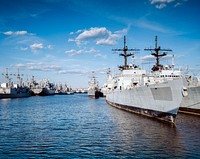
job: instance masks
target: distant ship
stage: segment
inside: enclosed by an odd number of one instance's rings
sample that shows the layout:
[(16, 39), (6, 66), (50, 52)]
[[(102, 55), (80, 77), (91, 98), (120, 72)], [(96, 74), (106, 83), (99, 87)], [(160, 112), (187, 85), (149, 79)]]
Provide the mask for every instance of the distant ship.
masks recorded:
[(32, 95), (41, 96), (43, 96), (54, 95), (56, 90), (54, 83), (49, 82), (47, 79), (45, 80), (40, 81), (39, 83), (35, 81), (34, 76), (33, 76), (29, 85), (30, 88), (32, 92)]
[(114, 86), (116, 82), (114, 81), (114, 77), (112, 76), (110, 68), (109, 68), (107, 72), (107, 79), (101, 90), (102, 90), (103, 95), (105, 98), (107, 94), (111, 91)]
[(31, 81), (29, 84), (29, 88), (31, 89), (32, 93), (32, 95), (38, 95), (42, 93), (43, 89), (43, 87), (37, 82), (36, 81), (34, 78), (34, 76), (32, 76)]
[(74, 94), (74, 93), (71, 88), (67, 87), (67, 84), (64, 84), (64, 86), (61, 84), (57, 85), (56, 84), (56, 89), (55, 94), (60, 95), (70, 95)]
[[(109, 105), (128, 111), (151, 117), (174, 124), (177, 113), (183, 97), (187, 95), (187, 89), (184, 85), (184, 80), (182, 76), (180, 71), (174, 70), (174, 66), (172, 63), (171, 70), (169, 66), (162, 66), (159, 62), (160, 57), (165, 56), (167, 51), (172, 51), (168, 49), (162, 49), (157, 46), (157, 35), (155, 41), (155, 49), (144, 49), (151, 51), (153, 56), (156, 57), (156, 64), (153, 66), (151, 74), (147, 74), (146, 70), (139, 68), (133, 64), (131, 65), (127, 65), (127, 57), (133, 56), (133, 53), (127, 53), (127, 51), (139, 51), (139, 49), (129, 49), (126, 45), (126, 38), (124, 35), (124, 48), (120, 49), (113, 49), (113, 51), (124, 51), (120, 55), (124, 57), (124, 65), (119, 67), (121, 71), (120, 75), (113, 77), (113, 82), (112, 88), (107, 89), (106, 100)], [(160, 54), (159, 51), (165, 51)]]
[(38, 94), (39, 96), (43, 96), (54, 95), (56, 90), (54, 83), (49, 82), (49, 80), (45, 79), (47, 80), (43, 80), (41, 84), (42, 90), (43, 91)]
[(12, 83), (10, 77), (9, 79), (8, 69), (6, 69), (6, 73), (4, 74), (3, 74), (5, 79), (5, 83), (2, 83), (0, 86), (0, 99), (5, 98), (16, 98), (29, 97), (31, 96), (31, 92), (29, 88), (23, 85), (22, 80), (19, 73), (19, 70), (17, 75), (16, 73), (17, 79), (17, 84), (13, 84), (13, 81)]
[[(99, 90), (98, 81), (97, 81), (95, 76), (93, 75), (92, 76), (89, 80), (88, 83), (88, 93), (87, 91), (88, 96), (94, 98), (98, 98), (99, 96), (98, 97), (97, 93)], [(92, 73), (94, 74), (94, 72)]]
[(196, 115), (200, 115), (200, 79), (196, 77), (188, 76), (185, 78), (187, 79), (188, 87), (188, 96), (184, 98), (181, 104), (181, 106), (179, 110), (179, 112), (190, 114)]

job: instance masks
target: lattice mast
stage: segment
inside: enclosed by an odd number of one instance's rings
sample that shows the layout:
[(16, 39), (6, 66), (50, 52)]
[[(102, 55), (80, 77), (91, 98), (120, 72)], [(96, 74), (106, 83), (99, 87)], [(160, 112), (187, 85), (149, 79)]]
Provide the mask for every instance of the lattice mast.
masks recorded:
[(112, 49), (112, 51), (122, 51), (124, 52), (118, 55), (125, 57), (124, 58), (124, 65), (119, 67), (123, 69), (128, 69), (127, 58), (128, 57), (134, 55), (134, 53), (127, 53), (127, 51), (141, 51), (138, 49), (128, 49), (127, 45), (126, 44), (126, 36), (124, 36), (124, 47), (121, 49)]
[[(163, 52), (164, 51), (173, 51), (170, 49), (161, 49), (160, 45), (158, 48), (158, 44), (157, 35), (155, 38), (155, 48), (154, 49), (148, 48), (143, 50), (147, 51), (151, 51), (152, 52), (151, 55), (153, 55), (156, 59), (156, 63), (153, 67), (152, 69), (153, 71), (157, 71), (161, 69), (162, 69), (163, 66), (160, 64), (160, 58), (166, 56), (167, 54), (167, 52)], [(161, 51), (162, 53), (158, 53)]]

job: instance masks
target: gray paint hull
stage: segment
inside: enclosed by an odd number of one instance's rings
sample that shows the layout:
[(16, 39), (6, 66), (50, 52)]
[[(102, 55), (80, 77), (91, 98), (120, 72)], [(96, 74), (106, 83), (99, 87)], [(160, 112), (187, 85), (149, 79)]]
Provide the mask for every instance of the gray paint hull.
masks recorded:
[(189, 87), (188, 90), (188, 96), (184, 98), (181, 104), (180, 110), (179, 111), (183, 113), (193, 114), (196, 115), (200, 115), (200, 86), (195, 86), (197, 87)]
[(41, 96), (45, 96), (54, 95), (55, 93), (55, 89), (51, 89), (43, 88), (42, 91), (37, 95)]
[(29, 89), (25, 88), (6, 88), (2, 89), (1, 87), (0, 94), (0, 99), (7, 98), (17, 98), (30, 97), (31, 95), (31, 91)]
[(95, 96), (95, 94), (96, 90), (94, 89), (89, 89), (87, 94), (89, 95), (87, 96), (94, 98)]
[(123, 90), (117, 90), (117, 89), (106, 95), (106, 99), (107, 103), (118, 108), (148, 116), (152, 117), (169, 122), (174, 123), (179, 107), (183, 97), (182, 93), (183, 83), (183, 79), (179, 79), (171, 80), (166, 82), (154, 85), (144, 86)]

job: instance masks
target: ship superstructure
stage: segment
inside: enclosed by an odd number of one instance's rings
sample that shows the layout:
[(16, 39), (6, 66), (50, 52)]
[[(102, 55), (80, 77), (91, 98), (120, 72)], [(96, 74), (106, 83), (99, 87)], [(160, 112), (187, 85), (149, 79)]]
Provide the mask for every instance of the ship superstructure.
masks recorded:
[(97, 91), (99, 91), (98, 81), (97, 80), (95, 76), (94, 76), (94, 72), (92, 72), (93, 75), (91, 76), (88, 82), (88, 92), (87, 93), (89, 97), (96, 98), (96, 96), (95, 95)]
[(171, 123), (175, 123), (175, 119), (183, 96), (187, 94), (187, 90), (184, 86), (184, 81), (182, 75), (180, 71), (176, 71), (167, 66), (163, 67), (159, 62), (160, 57), (166, 56), (166, 52), (160, 54), (159, 51), (172, 51), (167, 49), (162, 49), (157, 46), (157, 35), (156, 38), (156, 42), (155, 49), (144, 49), (152, 52), (152, 55), (156, 57), (156, 63), (152, 69), (152, 72), (148, 75), (147, 71), (137, 67), (133, 64), (131, 65), (127, 65), (127, 57), (135, 55), (132, 53), (127, 53), (127, 51), (138, 51), (138, 49), (129, 49), (126, 45), (126, 38), (124, 35), (124, 48), (120, 49), (113, 49), (113, 51), (124, 51), (120, 55), (124, 57), (124, 65), (119, 67), (121, 71), (120, 75), (113, 78), (113, 82), (114, 84), (106, 96), (106, 100), (108, 104), (115, 107), (136, 113), (144, 115), (166, 121)]
[(188, 90), (188, 96), (184, 98), (181, 104), (181, 106), (179, 110), (180, 112), (190, 114), (196, 115), (200, 115), (200, 79), (198, 77), (189, 75), (186, 75), (187, 84)]
[(10, 77), (9, 76), (8, 69), (6, 69), (6, 73), (1, 74), (4, 76), (4, 81), (6, 82), (2, 83), (1, 82), (0, 89), (0, 99), (3, 98), (16, 98), (27, 97), (31, 96), (31, 92), (29, 88), (23, 84), (22, 77), (21, 79), (21, 74), (19, 74), (19, 69), (17, 74), (14, 74), (14, 76), (17, 76), (17, 83), (14, 83), (12, 82)]

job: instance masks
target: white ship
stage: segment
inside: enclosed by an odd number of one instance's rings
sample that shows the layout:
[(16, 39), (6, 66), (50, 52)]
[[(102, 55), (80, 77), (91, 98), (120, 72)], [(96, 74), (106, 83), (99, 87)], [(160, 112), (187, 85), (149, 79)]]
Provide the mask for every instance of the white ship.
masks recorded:
[(62, 95), (69, 95), (74, 94), (74, 91), (73, 93), (72, 88), (68, 87), (67, 84), (61, 85), (63, 84), (58, 84), (57, 86), (56, 84), (56, 89), (55, 94)]
[(30, 90), (31, 88), (32, 94), (33, 95), (38, 95), (42, 93), (43, 89), (39, 83), (35, 81), (37, 80), (34, 79), (34, 77), (33, 75), (30, 83), (29, 86)]
[(187, 90), (184, 86), (184, 79), (183, 79), (180, 71), (174, 71), (174, 64), (171, 70), (169, 66), (163, 67), (159, 62), (159, 58), (166, 55), (166, 53), (159, 54), (159, 51), (172, 51), (167, 49), (162, 49), (159, 47), (157, 47), (157, 35), (155, 49), (145, 49), (153, 52), (152, 55), (156, 57), (156, 65), (152, 69), (152, 74), (147, 74), (146, 70), (138, 69), (134, 64), (129, 66), (127, 64), (127, 57), (134, 55), (131, 53), (127, 53), (127, 51), (136, 51), (139, 49), (128, 49), (126, 45), (126, 39), (124, 36), (124, 48), (120, 49), (113, 49), (113, 51), (123, 51), (123, 54), (119, 54), (124, 57), (124, 65), (120, 67), (121, 71), (120, 75), (113, 78), (113, 84), (106, 95), (106, 99), (107, 103), (114, 107), (147, 116), (172, 123), (175, 123), (175, 119), (180, 105), (183, 98), (183, 96), (187, 95)]
[(97, 94), (99, 90), (98, 81), (97, 81), (95, 76), (93, 75), (88, 82), (88, 93), (87, 91), (88, 96), (94, 98), (98, 98)]
[(17, 78), (17, 84), (13, 84), (13, 81), (12, 83), (10, 77), (9, 79), (8, 69), (6, 69), (6, 72), (7, 73), (3, 74), (5, 79), (5, 83), (1, 83), (0, 88), (0, 99), (5, 98), (16, 98), (29, 97), (31, 96), (31, 92), (29, 88), (25, 86), (24, 85), (22, 81), (22, 78), (21, 78), (18, 70), (18, 74), (16, 74)]
[(49, 82), (47, 79), (45, 80), (40, 81), (39, 83), (35, 81), (34, 76), (33, 76), (29, 85), (29, 86), (31, 90), (33, 95), (39, 96), (43, 96), (54, 95), (56, 90), (54, 83)]
[(107, 94), (111, 91), (114, 86), (115, 84), (116, 86), (116, 83), (113, 76), (112, 76), (110, 68), (109, 67), (107, 74), (107, 78), (106, 82), (103, 86), (101, 90), (102, 90), (103, 95), (105, 98)]
[(49, 82), (47, 79), (45, 80), (43, 80), (41, 84), (42, 90), (42, 92), (37, 95), (43, 96), (54, 95), (56, 90), (54, 83)]
[(188, 96), (184, 98), (181, 104), (181, 106), (179, 110), (179, 112), (190, 114), (196, 115), (200, 115), (200, 79), (196, 77), (187, 76), (186, 79), (187, 79), (188, 87)]

